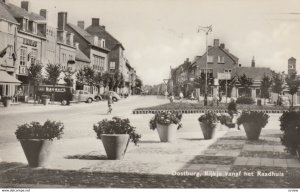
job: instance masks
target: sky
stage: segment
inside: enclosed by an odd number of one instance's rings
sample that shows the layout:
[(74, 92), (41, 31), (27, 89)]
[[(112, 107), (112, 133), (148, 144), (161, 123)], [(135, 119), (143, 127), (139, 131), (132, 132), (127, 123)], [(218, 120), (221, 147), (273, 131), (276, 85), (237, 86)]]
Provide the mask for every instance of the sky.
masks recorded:
[[(100, 24), (106, 26), (106, 30), (119, 40), (125, 46), (125, 55), (145, 84), (157, 84), (168, 78), (170, 74), (170, 67), (174, 68), (183, 63), (188, 57), (191, 61), (198, 55), (203, 55), (206, 47), (205, 32), (197, 33), (199, 26), (212, 25), (213, 30), (208, 37), (208, 43), (212, 45), (213, 39), (219, 39), (231, 53), (239, 58), (239, 63), (243, 66), (250, 66), (254, 55), (257, 67), (268, 67), (276, 71), (287, 71), (287, 60), (291, 57), (297, 58), (297, 71), (300, 71), (300, 0), (30, 0), (32, 11), (38, 13), (40, 9), (44, 8), (48, 10), (50, 24), (57, 27), (57, 12), (62, 11), (68, 12), (68, 21), (76, 25), (78, 20), (83, 20), (87, 28), (91, 23), (91, 18), (100, 18)], [(21, 0), (10, 0), (13, 4), (20, 5)]]

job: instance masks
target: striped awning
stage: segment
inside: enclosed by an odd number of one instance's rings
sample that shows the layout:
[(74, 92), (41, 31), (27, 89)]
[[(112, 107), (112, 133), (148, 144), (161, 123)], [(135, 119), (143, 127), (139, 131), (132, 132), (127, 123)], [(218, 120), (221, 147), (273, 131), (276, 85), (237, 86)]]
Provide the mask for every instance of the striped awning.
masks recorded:
[(1, 71), (0, 69), (0, 83), (3, 84), (3, 83), (6, 84), (21, 84), (21, 82), (14, 77), (10, 75), (5, 71)]

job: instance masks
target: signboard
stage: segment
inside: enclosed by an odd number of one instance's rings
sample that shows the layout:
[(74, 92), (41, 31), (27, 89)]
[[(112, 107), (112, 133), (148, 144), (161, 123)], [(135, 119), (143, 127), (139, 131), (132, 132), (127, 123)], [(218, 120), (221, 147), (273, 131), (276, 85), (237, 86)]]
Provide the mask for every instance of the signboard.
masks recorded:
[(229, 73), (218, 73), (217, 75), (219, 80), (230, 80), (231, 78), (231, 74)]
[[(54, 91), (54, 87), (39, 87), (38, 90), (42, 92), (53, 92)], [(66, 89), (63, 87), (55, 87), (55, 92), (66, 92)]]
[(34, 46), (32, 47), (37, 47), (37, 41), (34, 41), (29, 39), (23, 38), (23, 44), (25, 45)]

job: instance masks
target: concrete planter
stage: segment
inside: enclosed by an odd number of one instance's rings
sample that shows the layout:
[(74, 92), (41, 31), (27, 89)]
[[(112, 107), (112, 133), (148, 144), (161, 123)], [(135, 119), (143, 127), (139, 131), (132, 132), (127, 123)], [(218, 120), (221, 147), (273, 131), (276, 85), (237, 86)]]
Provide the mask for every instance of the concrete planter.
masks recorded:
[(245, 122), (247, 123), (243, 123), (243, 126), (247, 136), (248, 140), (258, 140), (262, 129), (262, 127), (258, 127), (255, 123), (251, 122)]
[(216, 127), (214, 128), (209, 127), (206, 123), (199, 122), (205, 141), (206, 140), (212, 139), (214, 136), (217, 125), (217, 124), (216, 122)]
[(50, 153), (51, 155), (52, 141), (48, 140), (30, 139), (27, 140), (23, 139), (25, 140), (20, 140), (20, 142), (30, 167), (42, 167), (46, 165), (49, 159)]
[(113, 160), (119, 160), (123, 159), (125, 154), (130, 140), (128, 139), (130, 138), (128, 134), (102, 134), (101, 137), (102, 142), (106, 152), (108, 159)]
[(178, 125), (174, 124), (166, 125), (158, 124), (157, 122), (157, 129), (159, 137), (160, 137), (160, 141), (163, 142), (174, 142), (176, 139), (176, 134)]
[(3, 103), (4, 107), (9, 107), (11, 104), (12, 100), (10, 99), (5, 98), (4, 100), (3, 98)]

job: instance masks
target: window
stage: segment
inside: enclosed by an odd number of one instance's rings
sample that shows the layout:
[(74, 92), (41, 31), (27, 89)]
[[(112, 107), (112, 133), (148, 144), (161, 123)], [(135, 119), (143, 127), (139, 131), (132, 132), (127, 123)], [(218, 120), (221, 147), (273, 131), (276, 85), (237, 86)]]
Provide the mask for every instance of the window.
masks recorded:
[(21, 47), (20, 50), (20, 66), (25, 66), (26, 64), (26, 59), (27, 55), (26, 57), (27, 53), (27, 48), (23, 47)]
[(225, 62), (225, 57), (223, 56), (218, 56), (218, 63), (220, 64), (224, 64)]
[(105, 58), (103, 57), (99, 57), (101, 56), (94, 55), (93, 65), (93, 69), (100, 70), (100, 71), (104, 71), (105, 70), (104, 66), (105, 68)]
[(36, 64), (36, 63), (38, 56), (38, 51), (36, 49), (32, 49), (30, 54), (30, 58), (31, 64)]
[(231, 69), (227, 69), (223, 71), (226, 73), (231, 73), (232, 70)]
[(113, 69), (114, 71), (115, 67), (115, 62), (110, 62), (110, 69)]
[(62, 53), (62, 62), (65, 63), (66, 63), (67, 59), (66, 57), (67, 57), (65, 53)]
[(213, 56), (210, 56), (210, 54), (207, 58), (207, 63), (213, 63)]

